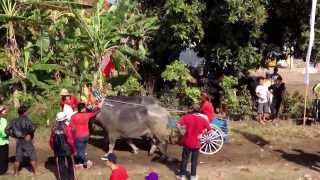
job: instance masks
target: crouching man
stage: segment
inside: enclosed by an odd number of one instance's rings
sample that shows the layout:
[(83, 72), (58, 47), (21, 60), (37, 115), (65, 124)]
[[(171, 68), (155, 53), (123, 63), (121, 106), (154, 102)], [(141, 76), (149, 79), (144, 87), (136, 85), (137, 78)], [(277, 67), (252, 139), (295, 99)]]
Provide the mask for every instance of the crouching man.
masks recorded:
[(208, 121), (205, 117), (204, 115), (199, 113), (200, 107), (199, 105), (193, 105), (192, 110), (192, 112), (182, 117), (182, 118), (178, 123), (178, 127), (179, 129), (183, 129), (183, 136), (181, 142), (181, 143), (183, 147), (182, 153), (182, 157), (180, 169), (180, 173), (177, 177), (177, 179), (182, 180), (186, 180), (187, 178), (186, 176), (187, 172), (186, 172), (188, 161), (190, 155), (191, 153), (191, 180), (197, 180), (198, 178), (196, 171), (197, 171), (198, 158), (199, 154), (200, 142), (199, 136), (206, 130), (211, 130), (211, 128)]
[(50, 138), (50, 146), (54, 153), (56, 162), (58, 178), (60, 180), (75, 180), (75, 174), (74, 165), (73, 154), (75, 154), (75, 149), (73, 135), (71, 126), (65, 124), (68, 118), (68, 116), (63, 112), (59, 112), (56, 117), (56, 123), (52, 130)]

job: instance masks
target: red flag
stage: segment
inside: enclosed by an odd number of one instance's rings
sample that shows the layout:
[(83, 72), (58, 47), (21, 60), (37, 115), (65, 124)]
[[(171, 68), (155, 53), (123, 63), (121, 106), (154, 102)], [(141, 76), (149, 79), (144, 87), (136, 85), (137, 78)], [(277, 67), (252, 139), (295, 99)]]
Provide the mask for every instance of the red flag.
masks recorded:
[(110, 77), (111, 75), (111, 74), (115, 68), (115, 66), (112, 61), (112, 55), (108, 53), (102, 57), (101, 68), (101, 70), (104, 76), (106, 77)]

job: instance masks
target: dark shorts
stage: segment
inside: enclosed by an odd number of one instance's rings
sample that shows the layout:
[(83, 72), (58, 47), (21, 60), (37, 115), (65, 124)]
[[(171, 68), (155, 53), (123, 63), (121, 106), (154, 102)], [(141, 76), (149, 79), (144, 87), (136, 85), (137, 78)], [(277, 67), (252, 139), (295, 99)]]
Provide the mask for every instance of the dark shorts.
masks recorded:
[(269, 104), (267, 103), (258, 103), (258, 113), (269, 113)]
[(27, 141), (23, 139), (18, 139), (16, 142), (16, 161), (21, 162), (23, 162), (24, 158), (28, 158), (29, 160), (33, 161), (37, 160), (37, 157), (35, 148), (32, 141)]

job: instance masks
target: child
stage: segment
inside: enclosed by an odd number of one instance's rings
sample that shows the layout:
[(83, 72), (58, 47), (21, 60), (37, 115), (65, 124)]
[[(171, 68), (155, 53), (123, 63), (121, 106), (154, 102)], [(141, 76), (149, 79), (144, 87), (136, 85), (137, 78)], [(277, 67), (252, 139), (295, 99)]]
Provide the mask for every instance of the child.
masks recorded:
[(256, 88), (256, 94), (258, 98), (258, 119), (259, 123), (264, 124), (265, 124), (266, 120), (265, 117), (265, 113), (269, 113), (268, 95), (269, 92), (267, 87), (264, 85), (265, 79), (262, 77), (261, 76), (258, 80), (259, 84)]

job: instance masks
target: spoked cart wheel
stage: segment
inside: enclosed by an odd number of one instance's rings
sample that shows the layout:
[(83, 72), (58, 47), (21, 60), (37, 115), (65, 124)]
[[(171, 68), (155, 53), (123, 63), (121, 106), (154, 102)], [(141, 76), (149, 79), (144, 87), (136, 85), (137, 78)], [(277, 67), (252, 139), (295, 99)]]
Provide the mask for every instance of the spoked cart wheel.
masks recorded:
[(199, 151), (200, 151), (200, 153), (207, 155), (212, 155), (220, 151), (223, 145), (224, 141), (224, 134), (222, 130), (216, 126), (212, 124), (211, 123), (212, 130), (209, 131), (204, 133), (200, 136), (201, 147)]

